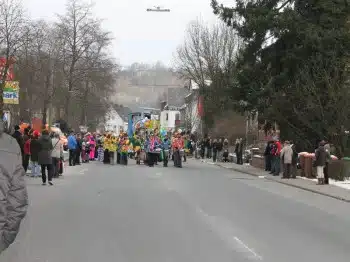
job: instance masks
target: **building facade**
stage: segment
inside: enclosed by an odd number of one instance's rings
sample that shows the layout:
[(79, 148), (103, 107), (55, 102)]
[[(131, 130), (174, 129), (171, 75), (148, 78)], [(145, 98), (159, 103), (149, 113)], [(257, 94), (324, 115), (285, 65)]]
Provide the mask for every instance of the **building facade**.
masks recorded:
[(110, 132), (116, 135), (118, 135), (122, 132), (126, 131), (128, 127), (128, 122), (123, 119), (115, 109), (111, 107), (109, 111), (106, 115), (105, 130), (106, 132)]

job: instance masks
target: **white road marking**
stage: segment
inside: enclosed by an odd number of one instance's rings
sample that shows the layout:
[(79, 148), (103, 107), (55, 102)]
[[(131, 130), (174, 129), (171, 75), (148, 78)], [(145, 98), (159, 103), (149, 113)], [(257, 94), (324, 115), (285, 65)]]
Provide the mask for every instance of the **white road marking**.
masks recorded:
[(238, 242), (241, 245), (256, 258), (259, 260), (262, 260), (262, 257), (256, 253), (253, 249), (249, 248), (246, 244), (237, 237), (234, 237), (234, 240)]
[(219, 218), (220, 217), (215, 217), (211, 216), (198, 207), (196, 207), (196, 212), (200, 217), (211, 229), (215, 233), (220, 237), (222, 241), (226, 243), (229, 248), (236, 252), (242, 253), (245, 257), (251, 260), (257, 261), (261, 261), (264, 259), (259, 255), (251, 248), (236, 236), (234, 235), (234, 231), (232, 227), (229, 222)]
[(265, 178), (265, 176), (257, 176), (260, 178)]

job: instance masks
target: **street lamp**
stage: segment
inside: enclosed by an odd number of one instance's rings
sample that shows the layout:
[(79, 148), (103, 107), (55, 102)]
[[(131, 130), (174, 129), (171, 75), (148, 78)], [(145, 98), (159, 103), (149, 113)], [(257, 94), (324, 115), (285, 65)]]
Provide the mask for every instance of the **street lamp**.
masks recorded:
[(149, 8), (145, 10), (148, 12), (170, 12), (170, 9), (166, 9), (159, 7), (161, 6), (156, 6), (153, 8)]

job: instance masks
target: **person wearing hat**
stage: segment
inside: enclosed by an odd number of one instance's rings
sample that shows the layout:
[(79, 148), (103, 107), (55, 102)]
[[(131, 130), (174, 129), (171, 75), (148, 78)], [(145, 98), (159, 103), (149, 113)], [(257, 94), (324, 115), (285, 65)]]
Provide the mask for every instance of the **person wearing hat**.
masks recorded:
[(319, 143), (319, 147), (316, 149), (315, 154), (315, 161), (314, 165), (316, 168), (317, 174), (318, 184), (321, 185), (325, 184), (324, 167), (326, 166), (327, 158), (327, 154), (328, 154), (325, 148), (324, 149), (325, 143), (326, 142), (322, 141)]
[(38, 141), (40, 133), (37, 131), (33, 131), (33, 132), (30, 145), (30, 150), (31, 154), (30, 158), (31, 162), (31, 176), (34, 177), (39, 177), (40, 175), (40, 166), (38, 162), (38, 156), (40, 148), (39, 142)]

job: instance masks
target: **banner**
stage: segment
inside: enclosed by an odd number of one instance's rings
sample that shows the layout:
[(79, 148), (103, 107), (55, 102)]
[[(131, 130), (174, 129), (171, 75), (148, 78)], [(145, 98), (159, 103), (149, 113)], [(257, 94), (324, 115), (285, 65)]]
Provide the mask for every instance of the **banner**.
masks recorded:
[(19, 82), (17, 81), (6, 81), (5, 83), (3, 97), (4, 104), (19, 104)]
[(41, 133), (43, 125), (43, 121), (39, 118), (34, 117), (32, 120), (32, 129)]
[(204, 116), (204, 98), (203, 96), (199, 96), (198, 98), (197, 105), (197, 111), (199, 116), (202, 117)]
[[(7, 72), (6, 81), (13, 81), (14, 79), (14, 58), (10, 58), (8, 71)], [(6, 58), (4, 57), (0, 57), (0, 78), (1, 78), (5, 69), (6, 63)]]

